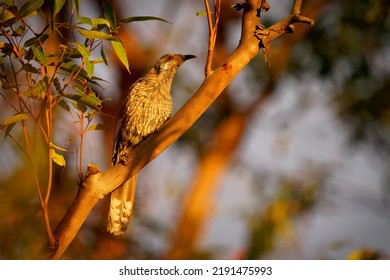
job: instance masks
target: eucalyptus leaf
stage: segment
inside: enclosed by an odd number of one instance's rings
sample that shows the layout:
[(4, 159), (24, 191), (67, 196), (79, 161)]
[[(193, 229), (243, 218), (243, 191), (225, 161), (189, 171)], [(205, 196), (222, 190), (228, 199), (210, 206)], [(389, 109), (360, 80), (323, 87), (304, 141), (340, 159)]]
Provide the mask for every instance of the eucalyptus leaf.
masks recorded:
[(19, 16), (23, 18), (28, 17), (36, 13), (39, 8), (43, 5), (44, 1), (42, 0), (33, 0), (27, 2), (20, 8), (18, 12)]
[(54, 162), (58, 165), (64, 167), (66, 166), (66, 161), (63, 155), (57, 153), (54, 148), (50, 148), (50, 154), (51, 158), (53, 161)]
[(119, 23), (124, 24), (122, 23), (127, 23), (141, 21), (148, 21), (152, 20), (161, 21), (167, 23), (172, 24), (172, 23), (162, 18), (157, 17), (153, 16), (135, 16), (133, 17), (128, 17), (120, 20)]
[(42, 81), (37, 82), (34, 86), (28, 89), (24, 94), (25, 95), (32, 98), (41, 100), (45, 97), (47, 89), (47, 85), (45, 81), (41, 80)]
[(106, 33), (100, 31), (92, 30), (88, 30), (80, 28), (77, 28), (77, 31), (84, 37), (90, 39), (97, 39), (108, 40), (112, 40), (113, 38), (112, 36)]
[(97, 123), (99, 124), (94, 124), (89, 126), (86, 131), (100, 130), (104, 130), (105, 128), (106, 127), (102, 124), (101, 124)]
[(43, 52), (41, 49), (33, 45), (32, 47), (31, 45), (31, 47), (33, 51), (34, 55), (38, 62), (47, 67), (48, 66), (45, 54)]
[(92, 19), (87, 17), (79, 16), (77, 16), (77, 18), (80, 22), (82, 24), (86, 24), (91, 26), (93, 25), (92, 23)]
[(104, 51), (103, 45), (102, 44), (100, 54), (105, 64), (108, 66), (108, 63), (107, 58)]
[(121, 40), (117, 39), (118, 40), (112, 40), (111, 43), (115, 53), (118, 57), (124, 66), (125, 66), (129, 73), (130, 73), (129, 67), (129, 63), (127, 57), (126, 50), (125, 52), (124, 46)]
[(22, 65), (22, 70), (24, 70), (24, 71), (36, 74), (40, 74), (40, 71), (31, 64), (30, 63), (26, 63)]
[(26, 114), (22, 113), (19, 113), (2, 121), (2, 126), (4, 127), (17, 122), (20, 121), (24, 120), (28, 120), (29, 118)]
[(110, 30), (115, 33), (117, 32), (116, 14), (110, 2), (106, 0), (103, 0), (102, 7), (104, 16), (110, 24)]
[(49, 35), (46, 33), (42, 33), (44, 34), (40, 34), (36, 37), (33, 37), (29, 39), (25, 42), (23, 47), (25, 48), (29, 47), (33, 45), (39, 45), (39, 43), (43, 43), (48, 39)]
[(64, 96), (72, 100), (77, 102), (78, 106), (73, 105), (79, 110), (83, 112), (87, 111), (86, 110), (85, 106), (93, 109), (97, 111), (101, 111), (102, 105), (102, 101), (95, 96), (90, 96), (83, 94), (71, 94), (67, 93), (69, 94), (64, 94)]
[(67, 0), (53, 0), (51, 1), (50, 2), (51, 6), (52, 16), (53, 17), (61, 10), (64, 5), (66, 1)]
[(79, 0), (73, 0), (72, 3), (73, 1), (73, 6), (76, 8), (76, 12), (78, 16), (79, 14)]
[(87, 70), (88, 78), (91, 78), (93, 74), (94, 69), (94, 65), (91, 62), (89, 58), (89, 57), (91, 54), (91, 52), (82, 44), (76, 42), (75, 44), (79, 52), (82, 56), (84, 61), (86, 72)]

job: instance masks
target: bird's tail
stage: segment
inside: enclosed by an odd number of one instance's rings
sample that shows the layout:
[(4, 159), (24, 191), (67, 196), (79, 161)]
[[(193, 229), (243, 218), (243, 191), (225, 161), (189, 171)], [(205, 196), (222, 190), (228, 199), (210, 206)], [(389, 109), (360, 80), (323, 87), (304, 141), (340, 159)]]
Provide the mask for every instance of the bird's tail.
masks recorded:
[(136, 187), (137, 176), (135, 175), (111, 193), (111, 198), (110, 207), (108, 215), (107, 231), (116, 235), (124, 234), (130, 222), (133, 210)]

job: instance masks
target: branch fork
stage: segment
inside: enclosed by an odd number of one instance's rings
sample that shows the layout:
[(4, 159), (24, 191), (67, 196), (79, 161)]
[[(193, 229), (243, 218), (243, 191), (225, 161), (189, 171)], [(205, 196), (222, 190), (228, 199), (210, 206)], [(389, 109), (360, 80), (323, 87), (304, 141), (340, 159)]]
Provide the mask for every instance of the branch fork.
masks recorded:
[[(267, 28), (261, 24), (256, 25), (256, 29), (254, 35), (259, 41), (259, 46), (263, 51), (264, 59), (266, 63), (270, 66), (269, 58), (272, 54), (271, 52), (270, 43), (277, 38), (285, 34), (294, 32), (294, 23), (303, 23), (308, 24), (312, 26), (314, 24), (314, 20), (310, 18), (300, 15), (300, 11), (302, 0), (295, 0), (291, 13), (291, 14), (284, 19), (278, 22)], [(267, 11), (271, 8), (265, 0), (261, 5), (261, 9), (259, 10)], [(260, 17), (260, 11), (259, 14)]]

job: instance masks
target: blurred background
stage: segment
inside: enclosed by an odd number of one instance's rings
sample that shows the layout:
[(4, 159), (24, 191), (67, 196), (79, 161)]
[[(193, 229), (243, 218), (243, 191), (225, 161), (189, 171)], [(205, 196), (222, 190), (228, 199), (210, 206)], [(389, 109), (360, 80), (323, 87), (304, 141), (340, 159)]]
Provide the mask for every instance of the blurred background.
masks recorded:
[[(186, 134), (140, 172), (133, 220), (126, 236), (120, 238), (107, 234), (106, 227), (109, 200), (106, 196), (94, 209), (63, 257), (70, 259), (389, 259), (390, 249), (390, 22), (388, 0), (351, 1), (303, 0), (302, 15), (315, 19), (314, 27), (297, 24), (293, 34), (285, 35), (271, 44), (271, 66), (267, 67), (261, 52), (235, 79), (218, 99)], [(85, 140), (84, 165), (97, 162), (102, 170), (110, 167), (113, 132), (121, 101), (132, 83), (147, 72), (161, 55), (168, 53), (194, 54), (198, 58), (187, 62), (179, 69), (172, 88), (174, 111), (178, 110), (203, 82), (207, 48), (208, 30), (206, 17), (195, 14), (204, 10), (203, 1), (136, 0), (130, 1), (111, 1), (118, 19), (130, 16), (155, 16), (163, 18), (173, 24), (157, 21), (133, 22), (120, 29), (119, 35), (125, 44), (131, 75), (107, 48), (107, 57), (111, 60), (110, 67), (103, 65), (96, 66), (96, 74), (109, 82), (99, 92), (103, 98), (111, 98), (111, 102), (104, 102), (103, 113), (97, 120), (105, 126), (105, 130), (88, 132)], [(10, 140), (2, 136), (0, 143), (0, 259), (32, 259), (46, 239), (39, 202), (28, 163), (24, 156)], [(78, 178), (75, 155), (77, 144), (73, 127), (71, 117), (58, 111), (55, 120), (55, 140), (71, 152), (65, 154), (67, 167), (56, 166), (49, 209), (52, 226), (57, 225), (76, 194)], [(235, 1), (223, 1), (213, 66), (219, 65), (237, 46), (240, 36), (242, 13), (230, 8)], [(269, 1), (270, 11), (262, 14), (262, 23), (267, 27), (289, 14), (293, 0)], [(90, 17), (101, 17), (100, 2), (84, 0), (80, 7), (80, 14)], [(0, 98), (1, 120), (9, 116), (9, 104)], [(15, 129), (13, 136), (17, 139), (23, 131)], [(48, 169), (38, 164), (38, 169), (43, 175)]]

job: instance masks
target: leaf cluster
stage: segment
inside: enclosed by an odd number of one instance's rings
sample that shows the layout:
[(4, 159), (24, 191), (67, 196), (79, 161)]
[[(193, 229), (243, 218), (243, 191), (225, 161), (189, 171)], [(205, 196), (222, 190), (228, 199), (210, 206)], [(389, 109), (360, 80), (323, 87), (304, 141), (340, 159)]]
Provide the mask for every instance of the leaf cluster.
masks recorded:
[[(0, 125), (5, 132), (5, 136), (9, 136), (11, 131), (18, 122), (24, 121), (36, 123), (42, 119), (45, 109), (53, 110), (57, 107), (64, 109), (72, 115), (76, 114), (79, 123), (82, 118), (87, 118), (87, 126), (79, 128), (79, 134), (95, 129), (102, 129), (101, 125), (89, 125), (94, 117), (101, 112), (103, 103), (109, 99), (103, 100), (93, 89), (103, 88), (102, 84), (105, 80), (95, 75), (95, 65), (102, 63), (109, 65), (109, 60), (106, 55), (104, 47), (111, 46), (114, 52), (129, 72), (129, 64), (123, 43), (118, 36), (118, 29), (124, 24), (135, 21), (156, 20), (166, 21), (156, 17), (129, 17), (118, 21), (113, 8), (108, 1), (102, 1), (102, 17), (91, 18), (80, 15), (79, 6), (79, 0), (56, 0), (49, 3), (49, 12), (44, 11), (44, 0), (31, 0), (18, 7), (13, 0), (8, 0), (0, 3), (0, 34), (2, 38), (0, 45), (0, 87), (4, 90), (1, 94), (6, 101), (10, 104), (14, 112), (11, 116), (1, 121)], [(68, 12), (71, 19), (67, 22), (56, 22), (59, 12), (64, 13)], [(62, 41), (54, 51), (48, 47), (48, 42), (62, 37)], [(42, 131), (46, 136), (47, 143), (52, 142), (48, 137), (51, 127), (40, 125)], [(32, 22), (44, 24), (43, 30), (34, 29)], [(14, 96), (18, 101), (18, 105), (11, 103)]]
[[(117, 20), (115, 13), (109, 1), (103, 0), (102, 4), (101, 17), (91, 18), (80, 15), (79, 0), (56, 0), (50, 1), (30, 0), (20, 4), (13, 0), (0, 1), (0, 93), (5, 119), (0, 120), (0, 127), (4, 132), (4, 137), (12, 141), (26, 157), (32, 172), (42, 212), (43, 220), (50, 247), (54, 246), (56, 241), (51, 228), (48, 207), (50, 195), (53, 185), (54, 164), (65, 168), (67, 162), (64, 154), (69, 152), (58, 139), (54, 124), (65, 123), (60, 118), (67, 115), (72, 119), (75, 136), (70, 137), (69, 143), (78, 137), (79, 141), (75, 147), (76, 164), (80, 178), (83, 178), (83, 146), (87, 132), (104, 129), (103, 125), (95, 122), (97, 116), (102, 113), (103, 104), (110, 99), (102, 99), (97, 90), (103, 89), (103, 83), (107, 82), (96, 74), (95, 66), (101, 62), (108, 66), (110, 62), (105, 53), (105, 47), (110, 47), (128, 71), (129, 66), (123, 42), (119, 39), (118, 32), (121, 25), (134, 21), (153, 20), (164, 20), (153, 17), (133, 17)], [(65, 114), (56, 113), (62, 110)], [(43, 153), (45, 158), (39, 158)]]

